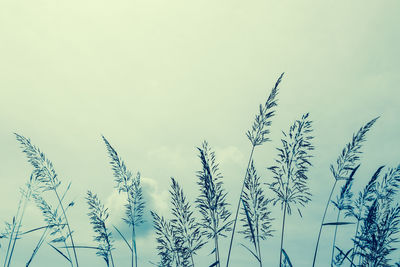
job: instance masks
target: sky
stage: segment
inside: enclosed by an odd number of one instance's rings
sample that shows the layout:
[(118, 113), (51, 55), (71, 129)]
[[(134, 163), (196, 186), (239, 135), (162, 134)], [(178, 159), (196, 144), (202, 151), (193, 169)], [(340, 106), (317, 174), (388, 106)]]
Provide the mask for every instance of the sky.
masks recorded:
[[(201, 168), (197, 149), (205, 139), (216, 152), (232, 212), (237, 201), (251, 147), (245, 133), (251, 126), (259, 104), (264, 102), (279, 75), (285, 72), (279, 91), (277, 112), (273, 120), (269, 142), (256, 149), (254, 157), (256, 167), (264, 182), (270, 182), (272, 175), (267, 169), (274, 161), (283, 131), (287, 131), (294, 120), (309, 112), (313, 123), (315, 139), (313, 166), (309, 172), (312, 202), (302, 210), (303, 218), (295, 214), (287, 218), (284, 246), (295, 266), (310, 266), (323, 210), (333, 179), (329, 171), (342, 149), (360, 127), (373, 118), (381, 116), (368, 135), (354, 189), (360, 189), (379, 166), (396, 167), (400, 162), (399, 85), (400, 1), (250, 1), (224, 0), (218, 1), (102, 0), (38, 1), (0, 0), (0, 7), (0, 201), (1, 205), (0, 222), (13, 220), (20, 196), (19, 189), (27, 181), (32, 170), (15, 139), (14, 132), (30, 138), (53, 163), (64, 187), (71, 182), (68, 199), (77, 202), (68, 212), (78, 245), (93, 245), (93, 232), (87, 215), (88, 207), (84, 200), (87, 189), (95, 192), (111, 211), (110, 222), (125, 229), (121, 220), (123, 200), (114, 190), (115, 183), (101, 134), (112, 144), (132, 172), (141, 171), (147, 207), (169, 218), (169, 195), (170, 177), (176, 177), (191, 202), (199, 193), (196, 174)], [(262, 243), (265, 266), (277, 266), (279, 261), (279, 241), (282, 213), (279, 207), (272, 207), (274, 236)], [(138, 239), (139, 266), (152, 266), (149, 261), (157, 262), (155, 237), (147, 214), (148, 223), (141, 228)], [(31, 266), (68, 266), (67, 262), (48, 246), (43, 246)], [(26, 262), (38, 237), (38, 233), (18, 242), (12, 266), (21, 266)], [(257, 264), (239, 244), (244, 241), (238, 234), (233, 248), (232, 267)], [(325, 229), (322, 236), (317, 266), (328, 266), (333, 229)], [(31, 229), (45, 224), (35, 205), (29, 205), (23, 224), (23, 229)], [(91, 251), (79, 250), (78, 255), (82, 266), (102, 266), (102, 260)], [(114, 254), (119, 266), (128, 266), (129, 252), (120, 239)], [(200, 267), (212, 263), (210, 244), (200, 251), (195, 260)], [(346, 238), (355, 230), (349, 227), (338, 233), (339, 245), (350, 246)], [(220, 244), (224, 251), (220, 258), (225, 262), (228, 239), (223, 239)], [(4, 259), (5, 241), (1, 241), (0, 262)]]

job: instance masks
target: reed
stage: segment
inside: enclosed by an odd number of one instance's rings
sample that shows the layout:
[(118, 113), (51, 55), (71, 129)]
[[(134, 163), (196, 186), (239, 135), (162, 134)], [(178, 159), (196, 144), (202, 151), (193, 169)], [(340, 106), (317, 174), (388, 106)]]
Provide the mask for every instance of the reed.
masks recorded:
[(316, 262), (319, 244), (320, 238), (325, 221), (326, 214), (334, 191), (338, 182), (339, 181), (348, 179), (351, 173), (357, 165), (360, 158), (361, 151), (362, 145), (365, 140), (367, 132), (370, 130), (379, 117), (377, 117), (370, 121), (359, 129), (357, 133), (353, 135), (352, 139), (343, 149), (336, 162), (336, 168), (332, 164), (330, 167), (331, 172), (334, 179), (334, 183), (331, 189), (326, 206), (325, 207), (320, 226), (314, 252), (312, 267), (314, 267)]
[(117, 185), (116, 187), (119, 193), (124, 192), (127, 198), (127, 204), (125, 204), (125, 216), (123, 219), (126, 224), (131, 228), (131, 266), (138, 266), (138, 261), (136, 239), (136, 232), (138, 226), (144, 223), (143, 216), (145, 205), (143, 197), (142, 188), (140, 181), (141, 174), (138, 172), (134, 178), (132, 174), (127, 168), (123, 160), (119, 156), (115, 150), (104, 136), (101, 136), (106, 146), (110, 158), (110, 162)]
[(225, 233), (231, 231), (230, 225), (231, 227), (232, 222), (229, 218), (231, 214), (227, 208), (228, 204), (226, 200), (227, 194), (223, 188), (222, 174), (219, 171), (219, 167), (216, 161), (215, 152), (213, 152), (206, 141), (204, 141), (201, 148), (198, 148), (199, 152), (199, 156), (202, 166), (202, 170), (198, 172), (198, 183), (200, 190), (200, 194), (196, 200), (197, 207), (202, 217), (201, 224), (201, 228), (204, 235), (210, 240), (214, 240), (214, 248), (212, 252), (215, 256), (215, 262), (211, 265), (219, 267), (221, 264), (220, 258), (219, 237), (226, 237)]
[[(51, 161), (41, 152), (39, 148), (32, 144), (30, 140), (18, 134), (15, 134), (17, 140), (20, 144), (22, 148), (28, 159), (28, 162), (34, 167), (33, 174), (39, 183), (42, 192), (51, 191), (54, 193), (57, 199), (59, 206), (61, 209), (63, 217), (68, 232), (67, 236), (70, 240), (73, 253), (74, 257), (75, 266), (78, 267), (79, 265), (78, 259), (76, 251), (73, 237), (71, 228), (68, 219), (65, 208), (59, 193), (58, 189), (61, 183)], [(71, 206), (71, 202), (70, 204), (67, 206)], [(73, 267), (73, 265), (71, 259), (71, 263)]]
[(187, 200), (184, 194), (183, 190), (175, 179), (171, 177), (171, 189), (170, 189), (173, 219), (171, 221), (171, 226), (173, 230), (175, 237), (180, 240), (181, 245), (180, 248), (181, 249), (180, 253), (182, 256), (182, 265), (194, 267), (194, 255), (196, 255), (197, 251), (202, 248), (205, 243), (203, 240), (201, 233), (200, 225), (195, 218), (190, 204)]
[(313, 156), (309, 153), (315, 148), (312, 144), (312, 122), (309, 118), (309, 114), (306, 113), (290, 127), (288, 133), (283, 132), (283, 138), (281, 139), (282, 147), (278, 148), (278, 156), (275, 162), (277, 164), (268, 169), (272, 171), (274, 181), (268, 185), (275, 194), (273, 205), (280, 204), (283, 213), (280, 248), (280, 253), (279, 266), (282, 266), (282, 253), (283, 249), (285, 224), (286, 214), (291, 215), (292, 211), (292, 206), (296, 206), (301, 217), (300, 206), (304, 207), (310, 200), (311, 193), (307, 184), (308, 179), (307, 172), (311, 165), (310, 158)]
[(259, 113), (255, 115), (255, 119), (252, 125), (251, 129), (246, 132), (246, 135), (251, 143), (251, 150), (243, 181), (237, 205), (233, 222), (233, 227), (231, 235), (227, 258), (226, 267), (230, 266), (229, 265), (232, 248), (236, 227), (239, 211), (242, 200), (242, 196), (245, 185), (245, 181), (249, 170), (250, 164), (253, 158), (253, 154), (256, 147), (261, 145), (270, 140), (268, 136), (270, 132), (271, 123), (272, 123), (271, 119), (275, 114), (275, 108), (277, 104), (278, 87), (283, 77), (284, 73), (282, 73), (276, 82), (269, 95), (267, 100), (264, 104), (259, 106)]
[(261, 240), (266, 240), (267, 238), (272, 236), (271, 224), (273, 219), (270, 212), (269, 207), (271, 200), (267, 198), (264, 190), (261, 185), (260, 177), (257, 173), (252, 161), (245, 183), (242, 200), (242, 216), (241, 220), (243, 229), (241, 232), (245, 238), (250, 240), (254, 247), (254, 251), (246, 246), (242, 245), (257, 259), (260, 267), (262, 266)]
[(110, 260), (111, 262), (111, 266), (114, 267), (114, 262), (112, 254), (113, 244), (112, 246), (113, 241), (112, 238), (111, 233), (106, 226), (106, 222), (109, 217), (109, 213), (107, 208), (101, 203), (97, 195), (92, 193), (91, 191), (88, 191), (86, 197), (87, 203), (89, 206), (89, 211), (88, 215), (90, 219), (90, 223), (92, 224), (94, 232), (96, 233), (94, 240), (98, 243), (97, 248), (98, 251), (95, 253), (99, 256), (103, 258), (106, 263), (107, 267), (110, 266)]

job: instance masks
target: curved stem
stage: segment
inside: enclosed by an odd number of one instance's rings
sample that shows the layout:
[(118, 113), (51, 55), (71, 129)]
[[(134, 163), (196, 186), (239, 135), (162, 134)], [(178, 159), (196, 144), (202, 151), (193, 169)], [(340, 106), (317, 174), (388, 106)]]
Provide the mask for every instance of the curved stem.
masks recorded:
[(253, 155), (255, 147), (253, 144), (249, 158), (248, 164), (247, 165), (246, 172), (244, 177), (242, 186), (239, 199), (238, 202), (235, 215), (234, 223), (231, 236), (228, 254), (227, 259), (226, 267), (228, 267), (231, 253), (233, 242), (236, 226), (239, 210), (243, 192), (244, 187), (246, 178), (248, 174), (249, 168)]
[(334, 190), (337, 183), (337, 181), (335, 178), (335, 182), (330, 193), (325, 209), (322, 219), (320, 227), (319, 232), (315, 249), (314, 254), (313, 262), (312, 267), (316, 266), (315, 265), (318, 248), (321, 234), (323, 225), (326, 215), (329, 204)]

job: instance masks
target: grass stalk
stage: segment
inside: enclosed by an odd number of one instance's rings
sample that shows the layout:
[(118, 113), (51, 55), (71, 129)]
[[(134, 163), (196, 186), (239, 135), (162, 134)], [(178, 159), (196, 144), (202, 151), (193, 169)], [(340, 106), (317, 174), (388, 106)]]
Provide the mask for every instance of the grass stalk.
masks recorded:
[(282, 230), (280, 244), (280, 251), (279, 266), (282, 267), (282, 254), (284, 238), (285, 222), (286, 214), (287, 204), (285, 203), (283, 215), (282, 224)]
[(20, 143), (22, 145), (23, 151), (34, 168), (34, 172), (33, 173), (36, 177), (37, 181), (41, 183), (44, 191), (53, 191), (60, 205), (66, 224), (70, 241), (72, 246), (76, 267), (79, 267), (78, 259), (76, 251), (72, 233), (65, 210), (65, 209), (57, 190), (57, 187), (61, 184), (50, 160), (48, 160), (42, 152), (37, 147), (32, 144), (30, 140), (18, 134), (15, 134), (17, 139)]
[[(331, 266), (333, 266), (334, 255), (336, 240), (337, 232), (338, 228), (338, 224), (335, 225), (335, 226), (333, 242), (332, 246), (331, 261)], [(339, 210), (337, 215), (336, 222), (337, 224), (339, 221), (341, 210)]]
[(138, 257), (137, 255), (136, 232), (136, 227), (143, 223), (143, 214), (145, 205), (144, 203), (141, 184), (140, 183), (140, 172), (137, 173), (136, 177), (132, 177), (132, 173), (128, 170), (123, 160), (119, 156), (114, 148), (110, 144), (106, 138), (103, 135), (102, 138), (106, 146), (109, 156), (111, 160), (110, 162), (112, 169), (114, 173), (115, 180), (117, 183), (116, 189), (117, 188), (119, 192), (125, 192), (127, 197), (126, 214), (126, 218), (123, 218), (126, 223), (130, 226), (131, 230), (131, 266), (137, 266)]
[(356, 167), (356, 165), (359, 160), (359, 154), (361, 154), (360, 150), (365, 139), (366, 134), (372, 127), (376, 121), (379, 117), (373, 119), (359, 129), (357, 133), (353, 135), (352, 139), (345, 147), (342, 151), (337, 160), (337, 164), (336, 169), (333, 165), (329, 166), (335, 180), (330, 193), (322, 218), (314, 252), (312, 267), (315, 267), (320, 238), (327, 211), (334, 191), (337, 183), (340, 180), (346, 180), (349, 178), (347, 177)]
[(335, 179), (335, 181), (331, 189), (330, 195), (329, 195), (327, 203), (325, 207), (325, 209), (322, 218), (318, 235), (316, 245), (314, 252), (313, 262), (312, 266), (314, 267), (315, 266), (316, 258), (318, 250), (320, 238), (322, 232), (323, 224), (325, 221), (325, 219), (329, 205), (330, 202), (334, 191), (338, 180)]
[(271, 119), (275, 114), (275, 110), (272, 109), (277, 106), (277, 102), (276, 97), (278, 93), (278, 87), (283, 77), (284, 73), (282, 73), (276, 82), (270, 93), (268, 98), (264, 105), (260, 105), (259, 112), (260, 113), (255, 116), (255, 120), (252, 126), (252, 129), (245, 133), (252, 144), (251, 152), (249, 158), (242, 185), (235, 214), (230, 242), (228, 252), (226, 267), (230, 266), (229, 265), (230, 259), (233, 243), (236, 227), (239, 210), (246, 178), (248, 174), (250, 164), (253, 158), (253, 154), (255, 147), (261, 145), (269, 140), (268, 135), (270, 133)]
[[(245, 179), (244, 179), (239, 197), (239, 200), (236, 208), (235, 217), (233, 222), (233, 226), (232, 231), (230, 242), (227, 259), (227, 262), (226, 267), (228, 267), (233, 243), (234, 237), (237, 221), (238, 216), (240, 207), (240, 205), (242, 198), (243, 191), (245, 184)], [(253, 153), (254, 153), (255, 145), (253, 145), (250, 154), (249, 159), (246, 170), (245, 176), (246, 178), (249, 172), (249, 168), (252, 161)]]

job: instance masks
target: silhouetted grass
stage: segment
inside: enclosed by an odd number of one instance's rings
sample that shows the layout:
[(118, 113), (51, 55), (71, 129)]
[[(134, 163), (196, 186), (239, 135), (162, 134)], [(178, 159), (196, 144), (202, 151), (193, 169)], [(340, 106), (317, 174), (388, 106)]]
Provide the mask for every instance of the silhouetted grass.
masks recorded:
[(227, 194), (223, 188), (222, 176), (219, 171), (219, 167), (215, 157), (215, 152), (213, 152), (206, 141), (204, 141), (202, 147), (198, 148), (199, 152), (199, 156), (202, 166), (202, 170), (198, 172), (198, 184), (200, 188), (200, 194), (196, 200), (197, 206), (202, 217), (201, 228), (204, 235), (209, 239), (213, 239), (214, 243), (214, 248), (212, 252), (215, 256), (214, 266), (220, 266), (221, 264), (220, 258), (219, 237), (226, 237), (225, 233), (230, 231), (232, 222), (229, 218), (231, 214), (227, 208), (228, 204), (226, 200), (226, 196)]
[(117, 184), (116, 188), (117, 188), (119, 193), (122, 192), (126, 193), (127, 197), (127, 203), (125, 206), (125, 217), (123, 218), (124, 222), (128, 224), (131, 228), (131, 266), (138, 266), (137, 261), (138, 261), (137, 256), (136, 235), (137, 227), (144, 222), (143, 219), (143, 215), (145, 204), (143, 197), (142, 188), (140, 182), (140, 175), (139, 171), (134, 178), (132, 173), (128, 170), (124, 162), (118, 155), (114, 148), (110, 144), (104, 136), (102, 136), (104, 142), (105, 142), (108, 153), (110, 158), (110, 162), (112, 169), (114, 173), (114, 177)]
[(275, 114), (275, 108), (277, 104), (278, 87), (283, 77), (284, 73), (282, 73), (276, 82), (269, 95), (267, 100), (264, 104), (259, 106), (259, 112), (256, 116), (251, 129), (246, 132), (246, 135), (251, 143), (251, 150), (248, 162), (243, 180), (242, 187), (239, 195), (239, 199), (237, 205), (235, 215), (233, 222), (233, 226), (228, 252), (226, 267), (229, 267), (230, 258), (236, 227), (239, 211), (242, 200), (242, 196), (245, 184), (245, 181), (249, 171), (250, 164), (253, 159), (253, 155), (255, 148), (270, 140), (268, 136), (270, 132), (270, 127), (272, 122), (271, 119)]
[(321, 233), (324, 225), (326, 215), (331, 199), (333, 193), (338, 181), (347, 180), (349, 176), (356, 166), (359, 160), (360, 151), (362, 144), (365, 140), (366, 134), (372, 127), (378, 118), (375, 118), (359, 129), (357, 133), (353, 135), (352, 140), (343, 148), (342, 152), (339, 156), (336, 163), (336, 168), (332, 164), (330, 167), (331, 172), (335, 181), (332, 187), (322, 218), (315, 248), (312, 267), (315, 266), (318, 250)]
[[(47, 159), (45, 155), (37, 147), (32, 144), (30, 140), (18, 134), (15, 134), (17, 139), (21, 145), (22, 148), (28, 159), (28, 161), (34, 168), (33, 174), (38, 182), (40, 187), (43, 192), (50, 191), (54, 192), (62, 212), (63, 218), (68, 231), (67, 236), (70, 240), (76, 266), (76, 267), (80, 266), (79, 265), (74, 242), (71, 229), (68, 220), (66, 213), (66, 209), (63, 204), (59, 194), (58, 189), (61, 184), (57, 174), (54, 169), (53, 165), (49, 159)], [(72, 207), (73, 203), (72, 202), (67, 205)], [(73, 267), (71, 257), (68, 258), (71, 263)], [(43, 209), (44, 205), (41, 206)], [(67, 252), (69, 253), (68, 247)]]
[(89, 206), (89, 212), (88, 214), (95, 233), (98, 234), (93, 238), (98, 244), (97, 249), (99, 250), (95, 253), (99, 256), (102, 257), (108, 266), (110, 265), (110, 259), (111, 261), (111, 265), (114, 267), (114, 262), (112, 254), (113, 245), (112, 244), (113, 240), (111, 239), (111, 235), (110, 231), (106, 228), (106, 221), (109, 216), (108, 209), (101, 203), (96, 194), (94, 194), (88, 190), (86, 199)]
[[(307, 171), (311, 165), (310, 160), (311, 156), (310, 153), (314, 148), (311, 142), (313, 138), (311, 134), (312, 130), (312, 122), (309, 118), (309, 113), (304, 115), (291, 126), (288, 133), (283, 132), (283, 138), (281, 139), (282, 147), (278, 148), (278, 157), (275, 165), (269, 168), (272, 171), (274, 182), (270, 183), (269, 187), (276, 195), (273, 200), (274, 205), (279, 203), (283, 212), (279, 265), (282, 266), (282, 255), (284, 236), (286, 214), (290, 215), (292, 211), (292, 205), (301, 206), (305, 206), (310, 200), (311, 193), (307, 183), (308, 178)], [(301, 217), (300, 207), (296, 207)]]
[(241, 221), (243, 230), (239, 232), (242, 233), (247, 240), (248, 238), (254, 246), (254, 251), (244, 245), (243, 246), (256, 258), (259, 263), (260, 267), (262, 267), (262, 252), (260, 240), (265, 240), (272, 235), (271, 223), (273, 219), (270, 212), (269, 207), (271, 200), (267, 198), (264, 190), (261, 185), (260, 178), (257, 173), (252, 161), (245, 183), (242, 200), (242, 207), (243, 211)]
[[(262, 241), (268, 242), (273, 232), (271, 225), (274, 218), (269, 205), (279, 205), (282, 212), (282, 221), (279, 262), (279, 267), (290, 267), (294, 265), (284, 247), (286, 216), (297, 210), (302, 218), (301, 210), (311, 202), (311, 190), (308, 184), (313, 146), (312, 123), (307, 113), (293, 123), (288, 132), (283, 132), (275, 162), (268, 170), (273, 173), (270, 181), (262, 181), (254, 165), (253, 155), (256, 147), (269, 141), (271, 122), (277, 103), (278, 87), (282, 79), (282, 73), (275, 84), (265, 104), (261, 105), (250, 130), (245, 133), (251, 144), (251, 150), (235, 213), (232, 220), (222, 175), (214, 152), (206, 141), (198, 149), (201, 168), (197, 173), (198, 194), (192, 207), (183, 190), (175, 178), (171, 178), (170, 197), (170, 215), (162, 216), (151, 210), (160, 261), (155, 265), (165, 267), (194, 267), (200, 254), (206, 243), (211, 242), (212, 251), (201, 255), (213, 256), (209, 267), (221, 267), (221, 253), (226, 250), (220, 246), (221, 239), (230, 234), (226, 265), (229, 265), (236, 229), (250, 244), (241, 244), (256, 260), (258, 266), (262, 267), (266, 252), (262, 247)], [(330, 166), (334, 182), (324, 210), (316, 244), (312, 267), (316, 262), (321, 234), (323, 226), (334, 226), (330, 266), (360, 266), (377, 267), (400, 266), (395, 254), (400, 236), (400, 204), (398, 200), (400, 185), (400, 165), (395, 168), (379, 167), (359, 193), (353, 199), (352, 185), (360, 165), (361, 148), (367, 133), (379, 118), (375, 118), (359, 129), (342, 151), (335, 164)], [(96, 246), (76, 246), (66, 211), (75, 204), (65, 200), (70, 184), (61, 191), (61, 182), (50, 160), (28, 139), (16, 133), (17, 139), (33, 168), (32, 174), (27, 184), (21, 191), (21, 196), (16, 213), (0, 237), (9, 241), (4, 249), (4, 267), (9, 267), (13, 262), (17, 241), (36, 231), (43, 231), (25, 267), (29, 266), (45, 242), (72, 267), (79, 267), (76, 249), (81, 248), (93, 250), (104, 260), (107, 266), (115, 266), (112, 250), (119, 244), (114, 242), (108, 224), (109, 213), (96, 195), (89, 190), (85, 198), (89, 207), (89, 219), (95, 233), (94, 239)], [(127, 239), (118, 228), (113, 226), (130, 250), (130, 265), (139, 267), (136, 239), (138, 228), (144, 221), (145, 204), (140, 173), (133, 175), (107, 139), (103, 136), (118, 191), (126, 196), (123, 220), (129, 227), (131, 237)], [(42, 213), (46, 225), (22, 231), (23, 218), (29, 201), (33, 201)], [(345, 226), (352, 227), (356, 226), (354, 236), (348, 238), (347, 249), (337, 245), (342, 238), (338, 230)], [(331, 203), (337, 219), (331, 222), (324, 222)], [(345, 181), (335, 197), (331, 200), (339, 181)], [(53, 193), (57, 200), (54, 204), (50, 202), (47, 193)], [(249, 265), (255, 261), (248, 260)]]

